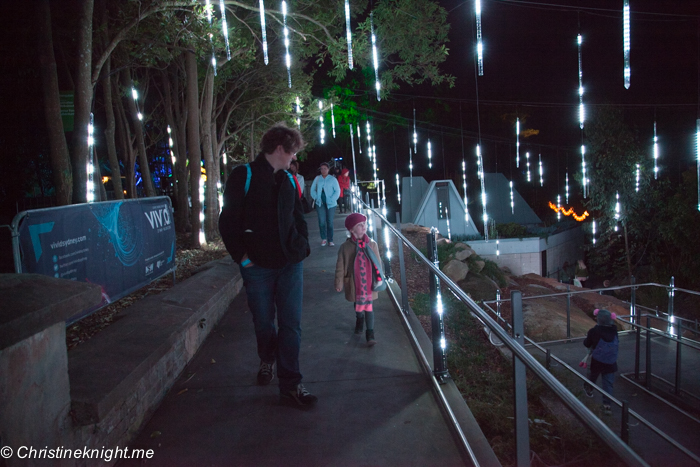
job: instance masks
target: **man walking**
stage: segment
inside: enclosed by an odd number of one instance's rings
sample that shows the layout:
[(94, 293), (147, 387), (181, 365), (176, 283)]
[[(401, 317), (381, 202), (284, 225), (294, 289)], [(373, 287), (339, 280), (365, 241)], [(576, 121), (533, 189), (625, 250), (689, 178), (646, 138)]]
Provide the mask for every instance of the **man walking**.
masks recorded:
[(239, 265), (254, 323), (260, 364), (257, 380), (259, 385), (267, 385), (273, 380), (276, 363), (281, 403), (301, 407), (313, 406), (318, 400), (303, 387), (299, 364), (303, 279), (303, 261), (310, 253), (307, 226), (298, 190), (287, 170), (299, 151), (305, 146), (301, 133), (281, 123), (275, 125), (264, 134), (260, 146), (261, 153), (249, 165), (236, 167), (232, 172), (225, 187), (223, 206), (219, 221), (219, 228), (224, 243), (231, 256)]

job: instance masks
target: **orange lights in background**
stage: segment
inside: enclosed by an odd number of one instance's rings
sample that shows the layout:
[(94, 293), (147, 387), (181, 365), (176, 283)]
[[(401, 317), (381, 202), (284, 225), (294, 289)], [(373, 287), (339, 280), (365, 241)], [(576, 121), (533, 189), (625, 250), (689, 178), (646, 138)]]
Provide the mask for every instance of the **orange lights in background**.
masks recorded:
[(586, 210), (582, 215), (577, 215), (572, 208), (565, 210), (564, 207), (558, 207), (553, 203), (549, 201), (549, 207), (556, 212), (559, 211), (566, 216), (570, 216), (572, 215), (575, 220), (579, 222), (585, 220), (585, 218), (589, 216), (589, 214)]

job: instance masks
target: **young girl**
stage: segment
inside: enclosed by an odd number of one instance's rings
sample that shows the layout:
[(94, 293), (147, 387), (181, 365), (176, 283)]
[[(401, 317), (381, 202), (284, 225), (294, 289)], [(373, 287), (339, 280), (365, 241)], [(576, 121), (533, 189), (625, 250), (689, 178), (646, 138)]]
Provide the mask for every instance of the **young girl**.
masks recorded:
[(345, 225), (351, 235), (341, 246), (338, 253), (335, 276), (335, 290), (340, 293), (345, 288), (345, 298), (355, 304), (356, 319), (355, 334), (362, 334), (363, 324), (367, 324), (366, 337), (368, 345), (372, 346), (376, 343), (374, 333), (374, 318), (372, 306), (372, 301), (378, 298), (378, 294), (375, 290), (383, 286), (380, 257), (377, 243), (366, 235), (367, 225), (367, 218), (359, 213), (352, 213), (345, 219)]

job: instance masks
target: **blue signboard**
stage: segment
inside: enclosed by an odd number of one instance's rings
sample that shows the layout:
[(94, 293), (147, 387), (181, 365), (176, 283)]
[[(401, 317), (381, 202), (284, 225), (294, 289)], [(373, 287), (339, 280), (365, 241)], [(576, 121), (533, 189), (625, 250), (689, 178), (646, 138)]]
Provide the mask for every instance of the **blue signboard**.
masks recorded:
[(42, 274), (59, 278), (93, 283), (101, 286), (103, 301), (100, 307), (125, 296), (175, 268), (176, 239), (170, 199), (166, 196), (133, 200), (114, 201), (74, 205), (45, 209), (25, 211), (16, 215), (13, 225), (17, 231), (15, 254), (20, 256), (15, 258), (17, 272)]

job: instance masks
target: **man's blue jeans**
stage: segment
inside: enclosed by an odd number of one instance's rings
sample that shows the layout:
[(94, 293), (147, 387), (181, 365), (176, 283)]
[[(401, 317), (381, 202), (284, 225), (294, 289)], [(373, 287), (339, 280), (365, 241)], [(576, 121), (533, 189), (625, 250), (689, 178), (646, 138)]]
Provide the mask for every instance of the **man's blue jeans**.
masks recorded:
[[(299, 356), (301, 336), (301, 320), (303, 293), (303, 261), (296, 264), (290, 264), (278, 269), (269, 269), (254, 265), (248, 268), (240, 267), (241, 274), (243, 279), (248, 303), (254, 322), (259, 359), (267, 363), (276, 362), (280, 391), (285, 392), (295, 389), (302, 379), (299, 367)], [(275, 313), (277, 317), (277, 328), (275, 324)]]
[(318, 219), (319, 223), (320, 235), (322, 240), (328, 240), (329, 242), (333, 242), (333, 222), (335, 210), (335, 207), (327, 208), (325, 204), (322, 204), (317, 206)]

